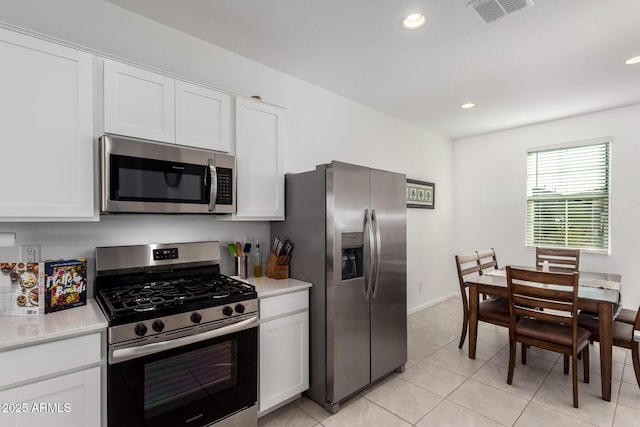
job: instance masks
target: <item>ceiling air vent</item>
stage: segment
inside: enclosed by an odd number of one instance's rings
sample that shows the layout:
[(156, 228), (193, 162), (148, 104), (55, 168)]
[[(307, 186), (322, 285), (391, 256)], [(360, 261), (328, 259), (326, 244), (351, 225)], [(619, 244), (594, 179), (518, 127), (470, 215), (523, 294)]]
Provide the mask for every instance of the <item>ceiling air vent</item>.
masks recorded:
[(477, 0), (470, 3), (469, 5), (475, 12), (483, 22), (490, 23), (499, 19), (512, 13), (528, 7), (533, 6), (533, 0)]

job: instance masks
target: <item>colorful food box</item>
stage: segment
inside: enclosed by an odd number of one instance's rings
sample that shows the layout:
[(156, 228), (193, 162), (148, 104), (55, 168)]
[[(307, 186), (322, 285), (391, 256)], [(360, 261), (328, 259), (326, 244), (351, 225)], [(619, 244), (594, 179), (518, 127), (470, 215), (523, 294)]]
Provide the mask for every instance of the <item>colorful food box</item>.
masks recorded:
[(0, 262), (0, 315), (37, 315), (43, 313), (44, 304), (41, 297), (43, 289), (43, 278), (42, 265), (37, 263), (7, 262)]
[(45, 286), (44, 290), (45, 298), (44, 310), (45, 314), (76, 307), (86, 305), (87, 295), (87, 261), (85, 257), (80, 259), (56, 261), (50, 261), (44, 263), (45, 276), (44, 281)]

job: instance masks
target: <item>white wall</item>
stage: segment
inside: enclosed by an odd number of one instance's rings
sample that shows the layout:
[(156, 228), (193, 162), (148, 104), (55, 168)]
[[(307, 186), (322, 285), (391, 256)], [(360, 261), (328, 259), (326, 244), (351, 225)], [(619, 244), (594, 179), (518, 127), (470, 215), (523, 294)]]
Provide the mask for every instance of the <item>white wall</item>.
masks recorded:
[[(165, 71), (241, 95), (260, 95), (264, 100), (287, 108), (285, 135), (285, 170), (289, 172), (308, 170), (320, 163), (338, 160), (405, 173), (412, 178), (436, 183), (436, 210), (408, 210), (408, 276), (409, 308), (415, 310), (456, 291), (452, 256), (452, 180), (453, 146), (449, 140), (262, 65), (190, 36), (144, 18), (102, 0), (24, 0), (20, 1), (0, 0), (0, 19), (8, 24), (44, 34), (94, 51)], [(41, 243), (44, 257), (90, 256), (95, 246), (209, 238), (231, 241), (245, 234), (268, 236), (268, 223), (230, 224), (199, 217), (171, 217), (126, 216), (103, 218), (100, 223), (72, 224), (0, 224), (0, 231), (16, 231), (19, 243)], [(0, 249), (0, 256), (16, 255), (17, 248)]]
[(610, 255), (581, 254), (581, 269), (622, 274), (623, 304), (627, 307), (636, 309), (640, 303), (640, 272), (637, 268), (640, 252), (637, 242), (640, 232), (638, 217), (640, 207), (637, 186), (640, 181), (640, 127), (638, 121), (640, 105), (628, 107), (525, 127), (455, 141), (454, 156), (454, 252), (465, 253), (480, 248), (495, 247), (501, 265), (513, 264), (530, 265), (534, 263), (535, 251), (525, 247), (526, 205), (526, 149), (608, 136), (614, 137), (611, 149)]

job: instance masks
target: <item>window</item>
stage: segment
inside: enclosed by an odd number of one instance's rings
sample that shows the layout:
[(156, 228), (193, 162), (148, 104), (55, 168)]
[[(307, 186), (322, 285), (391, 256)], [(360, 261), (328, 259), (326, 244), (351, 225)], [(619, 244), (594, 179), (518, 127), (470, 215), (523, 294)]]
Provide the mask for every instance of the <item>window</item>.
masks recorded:
[(587, 141), (579, 145), (573, 145), (559, 148), (529, 151), (527, 163), (527, 246), (539, 246), (582, 249), (608, 252), (609, 244), (609, 199), (610, 183), (609, 179), (610, 139), (605, 140)]

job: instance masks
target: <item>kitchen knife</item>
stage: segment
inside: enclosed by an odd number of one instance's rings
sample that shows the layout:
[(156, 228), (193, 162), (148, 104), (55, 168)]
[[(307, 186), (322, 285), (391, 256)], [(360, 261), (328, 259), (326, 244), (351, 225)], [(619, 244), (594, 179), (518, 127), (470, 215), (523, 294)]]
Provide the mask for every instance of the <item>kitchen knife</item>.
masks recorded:
[(274, 241), (271, 248), (271, 251), (275, 254), (277, 253), (277, 249), (280, 241), (279, 237), (276, 236), (274, 239)]
[(285, 242), (284, 249), (284, 254), (288, 256), (290, 256), (291, 253), (294, 245), (289, 241), (288, 240)]

